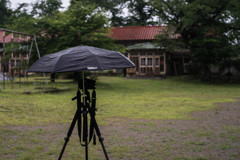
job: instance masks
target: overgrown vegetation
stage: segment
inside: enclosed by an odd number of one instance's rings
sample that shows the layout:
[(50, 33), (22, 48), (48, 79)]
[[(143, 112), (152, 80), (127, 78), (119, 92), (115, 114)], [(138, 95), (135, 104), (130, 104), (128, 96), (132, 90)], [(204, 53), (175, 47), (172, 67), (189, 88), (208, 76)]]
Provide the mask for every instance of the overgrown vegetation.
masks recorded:
[(169, 27), (166, 33), (159, 34), (158, 39), (158, 43), (162, 46), (166, 47), (167, 51), (181, 48), (182, 49), (187, 49), (191, 52), (193, 63), (197, 63), (201, 65), (200, 72), (202, 80), (209, 81), (211, 80), (211, 67), (214, 66), (226, 68), (236, 66), (236, 64), (239, 60), (239, 48), (240, 50), (239, 42), (240, 38), (239, 29), (240, 3), (236, 0), (181, 0), (183, 1), (175, 0), (153, 0), (153, 2), (161, 21)]

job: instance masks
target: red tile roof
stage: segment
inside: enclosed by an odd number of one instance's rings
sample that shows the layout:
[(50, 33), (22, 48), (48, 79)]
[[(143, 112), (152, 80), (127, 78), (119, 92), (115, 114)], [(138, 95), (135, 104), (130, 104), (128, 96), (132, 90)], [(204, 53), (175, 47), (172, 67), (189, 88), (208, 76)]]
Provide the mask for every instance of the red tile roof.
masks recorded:
[(109, 36), (114, 39), (117, 40), (153, 40), (157, 38), (153, 37), (163, 30), (166, 26), (127, 26), (125, 27), (115, 27), (111, 28), (112, 33)]

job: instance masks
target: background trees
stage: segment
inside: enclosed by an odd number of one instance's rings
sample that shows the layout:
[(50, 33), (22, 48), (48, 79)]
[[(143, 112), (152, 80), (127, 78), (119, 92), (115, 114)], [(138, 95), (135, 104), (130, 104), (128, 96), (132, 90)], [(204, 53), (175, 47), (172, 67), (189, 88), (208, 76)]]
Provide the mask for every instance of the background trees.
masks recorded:
[(146, 25), (150, 25), (157, 24), (156, 19), (154, 19), (155, 12), (155, 8), (151, 5), (150, 0), (71, 0), (71, 4), (73, 4), (77, 1), (81, 1), (90, 3), (91, 4), (96, 4), (99, 8), (104, 10), (108, 12), (110, 18), (111, 26), (119, 26)]
[(59, 0), (40, 0), (42, 1), (38, 1), (32, 4), (32, 8), (33, 7), (31, 12), (32, 14), (40, 17), (45, 16), (49, 17), (54, 15), (55, 12), (59, 12), (59, 9), (62, 8), (62, 6), (61, 8), (62, 2)]
[[(171, 33), (174, 34), (179, 34), (178, 42), (182, 42), (184, 44), (185, 48), (189, 48), (192, 54), (194, 61), (198, 63), (202, 66), (202, 80), (209, 80), (211, 77), (210, 66), (214, 65), (218, 65), (224, 64), (225, 61), (229, 61), (229, 59), (236, 59), (239, 53), (239, 43), (237, 43), (239, 36), (239, 16), (239, 5), (237, 1), (233, 0), (189, 0), (153, 0), (153, 5), (157, 8), (157, 12), (161, 21), (165, 24), (172, 28)], [(162, 39), (168, 35), (166, 34), (158, 37)], [(164, 47), (175, 47), (172, 45), (167, 45)]]
[(40, 30), (39, 35), (40, 40), (44, 43), (41, 44), (44, 49), (43, 53), (51, 53), (70, 47), (76, 46), (81, 44), (86, 45), (91, 45), (106, 48), (112, 45), (107, 45), (103, 42), (109, 41), (110, 44), (110, 38), (104, 36), (108, 33), (108, 29), (104, 26), (107, 24), (107, 19), (101, 11), (97, 11), (97, 6), (85, 4), (84, 2), (75, 2), (77, 3), (69, 7), (69, 9), (63, 12), (59, 12), (50, 17), (46, 16), (41, 17), (38, 21), (37, 26), (38, 30)]
[(130, 15), (126, 20), (126, 25), (144, 25), (142, 26), (149, 25), (153, 25), (158, 23), (154, 20), (155, 11), (156, 11), (155, 7), (151, 5), (149, 0), (129, 0), (128, 3), (128, 7), (129, 15)]
[(80, 1), (89, 3), (90, 4), (94, 4), (98, 6), (100, 10), (104, 10), (106, 11), (112, 26), (119, 26), (124, 25), (125, 21), (125, 18), (123, 16), (123, 11), (127, 6), (126, 4), (127, 0), (71, 0), (70, 3), (71, 5), (75, 4), (76, 1)]
[(8, 0), (0, 0), (0, 28), (3, 28), (8, 22), (8, 18), (11, 14), (12, 10), (10, 8), (10, 1)]
[[(61, 7), (61, 0), (41, 0), (33, 4), (20, 4), (18, 8), (14, 10), (10, 9), (8, 0), (1, 0), (0, 5), (1, 19), (0, 26), (28, 33), (37, 35), (42, 54), (47, 54), (68, 47), (75, 46), (80, 44), (91, 45), (104, 48), (117, 50), (121, 50), (124, 48), (115, 45), (111, 39), (105, 36), (109, 31), (109, 27), (114, 26), (137, 25), (168, 25), (166, 32), (158, 36), (158, 41), (159, 45), (163, 46), (169, 51), (179, 48), (186, 48), (190, 50), (194, 61), (202, 66), (201, 72), (202, 78), (207, 80), (211, 78), (210, 66), (230, 66), (237, 62), (239, 53), (240, 31), (240, 1), (238, 0), (70, 0), (71, 4), (68, 9), (64, 11), (60, 11)], [(177, 37), (174, 41), (170, 37), (177, 34)], [(31, 10), (29, 12), (29, 6), (31, 6)], [(125, 10), (127, 16), (123, 14)]]
[[(37, 36), (38, 42), (39, 47), (41, 55), (49, 54), (71, 47), (79, 45), (89, 45), (109, 49), (123, 51), (124, 47), (119, 46), (115, 44), (112, 39), (106, 36), (109, 32), (109, 23), (108, 19), (104, 10), (99, 10), (98, 6), (94, 4), (90, 4), (85, 2), (79, 1), (74, 1), (74, 4), (70, 5), (68, 9), (64, 11), (60, 11), (61, 5), (61, 1), (57, 0), (42, 0), (32, 5), (32, 10), (30, 11), (25, 9), (31, 4), (20, 4), (18, 8), (13, 11), (9, 19), (12, 22), (4, 27), (15, 30), (31, 34)], [(34, 57), (36, 58), (31, 60), (36, 60), (37, 56)]]

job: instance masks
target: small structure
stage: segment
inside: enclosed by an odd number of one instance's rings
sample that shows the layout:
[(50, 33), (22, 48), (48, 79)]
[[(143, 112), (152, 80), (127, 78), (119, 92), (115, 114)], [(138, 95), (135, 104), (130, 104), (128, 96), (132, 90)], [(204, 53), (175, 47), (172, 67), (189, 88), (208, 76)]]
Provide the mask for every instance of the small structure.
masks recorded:
[[(27, 34), (0, 28), (0, 71), (6, 73), (20, 74), (24, 74), (24, 72), (21, 66), (22, 63), (27, 62), (29, 58), (28, 55), (28, 46), (22, 46), (21, 43), (23, 42), (27, 42), (30, 40), (31, 36)], [(6, 55), (6, 48), (12, 52), (7, 55)], [(15, 54), (13, 53), (17, 50), (17, 51), (22, 51)]]
[[(117, 44), (125, 45), (128, 49), (126, 55), (136, 66), (136, 68), (127, 69), (127, 74), (133, 76), (131, 75), (142, 76), (156, 76), (175, 75), (179, 75), (184, 74), (189, 72), (190, 59), (190, 55), (188, 50), (177, 50), (172, 53), (167, 53), (164, 48), (159, 47), (153, 42), (156, 40), (155, 36), (161, 33), (168, 26), (128, 26), (124, 27), (115, 27), (111, 29), (112, 33), (109, 36), (115, 40)], [(177, 38), (177, 35), (171, 37), (173, 39)]]
[(4, 76), (4, 73), (0, 72), (0, 81), (6, 80), (5, 81), (11, 80), (10, 79), (10, 77), (8, 76)]

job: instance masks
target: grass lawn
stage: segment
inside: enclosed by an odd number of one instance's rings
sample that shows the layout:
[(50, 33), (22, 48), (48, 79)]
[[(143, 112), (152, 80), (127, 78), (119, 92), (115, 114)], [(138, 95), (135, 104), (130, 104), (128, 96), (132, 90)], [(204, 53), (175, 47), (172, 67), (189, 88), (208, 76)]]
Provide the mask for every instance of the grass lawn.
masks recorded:
[[(155, 133), (160, 132), (156, 129), (159, 122), (167, 120), (171, 124), (173, 120), (194, 121), (195, 117), (191, 116), (193, 112), (212, 110), (217, 114), (218, 108), (216, 104), (220, 103), (237, 101), (235, 100), (240, 97), (240, 86), (231, 84), (204, 84), (186, 77), (171, 77), (161, 80), (139, 79), (127, 79), (120, 77), (98, 77), (97, 84), (97, 106), (98, 110), (96, 118), (100, 125), (104, 130), (106, 143), (113, 147), (107, 148), (112, 159), (198, 159), (209, 159), (209, 154), (205, 157), (203, 152), (202, 156), (194, 157), (190, 155), (186, 155), (180, 156), (176, 153), (175, 157), (171, 157), (168, 151), (170, 145), (176, 142), (169, 140), (163, 144), (161, 154), (154, 143), (146, 148), (142, 146), (135, 147), (139, 144), (137, 138), (133, 136), (136, 132), (139, 135), (144, 134), (146, 129)], [(6, 89), (0, 91), (0, 160), (7, 159), (17, 159), (21, 160), (34, 159), (57, 159), (57, 157), (67, 131), (76, 109), (76, 102), (70, 99), (76, 95), (76, 90), (77, 84), (67, 80), (57, 80), (57, 87), (63, 89), (63, 92), (51, 93), (36, 92), (31, 82), (27, 85), (20, 85), (15, 83), (12, 90), (11, 83), (7, 83)], [(77, 143), (77, 138), (71, 138), (76, 141), (69, 144), (64, 159), (76, 159), (83, 156), (83, 150), (79, 151), (79, 143)], [(90, 148), (90, 157), (94, 159), (104, 159), (103, 157), (99, 157), (102, 153), (99, 143), (95, 148)], [(240, 132), (240, 127), (236, 125), (231, 128), (226, 127), (223, 136), (230, 136), (229, 130), (233, 132), (232, 138), (239, 138), (234, 135)], [(198, 147), (206, 143), (193, 144), (190, 142), (181, 142), (186, 145), (197, 145), (195, 149), (202, 150)], [(209, 136), (207, 130), (197, 130), (196, 135), (203, 132), (204, 136)], [(223, 144), (220, 148), (227, 150), (233, 146)], [(240, 153), (234, 152), (230, 159), (238, 157)], [(136, 154), (136, 148), (141, 149), (140, 156)], [(24, 91), (31, 91), (31, 94), (23, 94)], [(122, 143), (122, 142), (131, 141), (134, 143), (128, 144)], [(117, 127), (110, 130), (107, 126), (112, 126)], [(131, 125), (126, 128), (121, 128), (129, 123)], [(129, 137), (120, 137), (129, 134)], [(127, 130), (123, 133), (121, 129)], [(107, 142), (109, 138), (112, 142)], [(187, 132), (186, 135), (192, 134)], [(162, 131), (167, 133), (167, 130)], [(211, 135), (215, 133), (210, 132)], [(142, 128), (137, 127), (142, 126)]]

